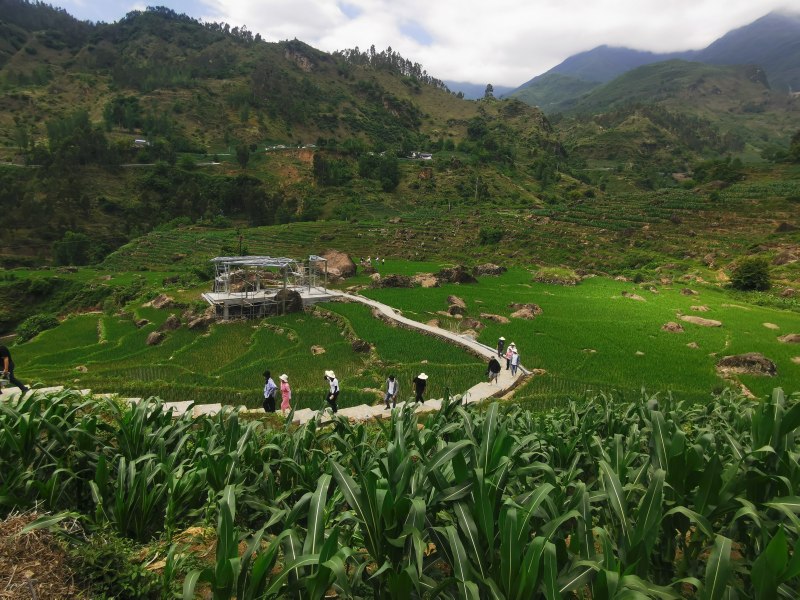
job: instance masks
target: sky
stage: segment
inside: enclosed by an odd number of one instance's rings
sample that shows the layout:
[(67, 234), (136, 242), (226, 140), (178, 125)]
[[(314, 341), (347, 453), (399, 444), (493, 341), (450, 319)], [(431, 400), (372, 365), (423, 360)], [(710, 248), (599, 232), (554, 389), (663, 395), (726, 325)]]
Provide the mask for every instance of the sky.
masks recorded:
[(243, 25), (269, 42), (296, 38), (327, 52), (359, 46), (364, 51), (374, 44), (378, 51), (391, 47), (405, 58), (421, 64), (431, 76), (444, 80), (515, 87), (550, 69), (572, 55), (604, 44), (658, 52), (701, 49), (734, 28), (746, 25), (772, 11), (790, 8), (797, 12), (797, 0), (405, 0), (154, 0), (144, 3), (131, 0), (49, 0), (81, 20), (114, 22), (132, 10), (142, 10), (148, 5), (162, 5), (200, 20), (230, 23), (231, 27)]

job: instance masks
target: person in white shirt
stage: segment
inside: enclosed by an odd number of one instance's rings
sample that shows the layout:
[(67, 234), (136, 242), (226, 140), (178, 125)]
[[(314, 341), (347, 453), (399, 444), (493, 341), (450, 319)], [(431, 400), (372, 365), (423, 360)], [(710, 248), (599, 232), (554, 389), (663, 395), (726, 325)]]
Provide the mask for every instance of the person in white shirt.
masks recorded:
[(511, 376), (515, 376), (520, 363), (520, 355), (515, 347), (512, 351), (511, 362), (510, 360), (511, 372)]
[(396, 399), (399, 389), (398, 382), (393, 374), (389, 376), (386, 382), (386, 391), (384, 400), (386, 409), (390, 409), (390, 399), (391, 401), (391, 408), (396, 408)]
[(338, 412), (337, 399), (340, 391), (338, 379), (336, 378), (335, 373), (331, 370), (327, 370), (325, 373), (325, 377), (328, 381), (330, 390), (326, 397), (326, 399), (334, 414)]

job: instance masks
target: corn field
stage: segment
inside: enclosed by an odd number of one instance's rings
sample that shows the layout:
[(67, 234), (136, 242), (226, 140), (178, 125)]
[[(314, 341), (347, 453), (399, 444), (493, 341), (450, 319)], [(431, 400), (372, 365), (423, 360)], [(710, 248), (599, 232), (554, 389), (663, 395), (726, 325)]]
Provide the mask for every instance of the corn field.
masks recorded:
[(413, 413), (396, 411), (386, 422), (352, 424), (341, 418), (326, 426), (315, 420), (303, 426), (268, 429), (258, 421), (245, 422), (232, 410), (213, 417), (173, 417), (156, 399), (131, 407), (66, 391), (51, 395), (29, 395), (17, 403), (0, 403), (0, 513), (32, 505), (80, 514), (87, 527), (109, 527), (132, 540), (170, 542), (177, 533), (196, 523), (216, 526), (216, 559), (181, 574), (182, 590), (165, 590), (161, 597), (195, 598), (203, 591), (216, 600), (275, 598), (443, 598), (544, 599), (798, 598), (800, 578), (800, 397), (778, 389), (758, 403), (727, 392), (706, 405), (684, 404), (669, 398), (645, 397), (622, 404), (605, 395), (567, 403), (546, 413), (533, 413), (510, 403), (468, 408), (446, 400), (441, 411), (419, 420)]

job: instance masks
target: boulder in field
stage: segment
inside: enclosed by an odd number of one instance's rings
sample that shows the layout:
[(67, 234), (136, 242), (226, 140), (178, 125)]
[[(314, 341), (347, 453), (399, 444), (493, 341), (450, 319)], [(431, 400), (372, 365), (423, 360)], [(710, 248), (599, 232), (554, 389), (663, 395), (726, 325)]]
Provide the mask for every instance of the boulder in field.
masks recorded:
[(457, 304), (453, 304), (448, 307), (448, 314), (453, 316), (458, 315), (462, 315), (466, 314), (466, 308)]
[(388, 288), (410, 288), (414, 286), (412, 279), (408, 276), (396, 274), (392, 274), (381, 278), (380, 280), (371, 282), (373, 287)]
[(436, 274), (437, 279), (441, 282), (462, 284), (477, 283), (477, 279), (471, 274), (468, 271), (462, 264), (456, 267), (443, 269)]
[(500, 324), (507, 324), (511, 321), (506, 317), (499, 315), (487, 313), (480, 313), (480, 317)]
[(378, 282), (381, 280), (381, 276), (380, 273), (379, 273), (375, 272), (377, 273), (372, 273), (370, 276), (370, 280), (373, 282)]
[(695, 305), (690, 307), (691, 311), (702, 312), (707, 312), (710, 310), (708, 306), (702, 305)]
[(691, 342), (686, 345), (688, 348), (695, 349), (699, 349), (699, 345), (695, 342)]
[(157, 309), (168, 308), (174, 306), (174, 299), (167, 295), (162, 293), (157, 296), (152, 300), (144, 304), (143, 306), (148, 307), (152, 307)]
[(435, 275), (428, 273), (418, 273), (413, 278), (413, 282), (423, 288), (430, 288), (439, 286), (439, 282)]
[(321, 257), (327, 259), (327, 272), (331, 275), (343, 278), (348, 278), (356, 275), (356, 265), (348, 254), (333, 249), (325, 252)]
[(508, 268), (491, 263), (486, 263), (486, 264), (475, 266), (472, 271), (474, 276), (476, 277), (484, 275), (498, 276), (506, 272)]
[(687, 296), (695, 296), (700, 294), (696, 291), (692, 289), (688, 288), (684, 288), (681, 290), (681, 294)]
[(752, 352), (738, 355), (726, 356), (719, 360), (716, 366), (718, 371), (723, 374), (741, 374), (771, 376), (772, 377), (777, 375), (777, 369), (775, 363), (760, 353)]
[(439, 327), (440, 325), (440, 320), (435, 318), (430, 320), (425, 323), (429, 326), (435, 327)]
[(645, 302), (647, 300), (641, 296), (637, 294), (625, 291), (621, 292), (622, 297), (628, 298), (633, 300)]
[(796, 295), (796, 291), (792, 288), (785, 288), (780, 294), (781, 297), (790, 298), (795, 296)]
[(464, 300), (454, 295), (449, 295), (447, 299), (448, 304), (458, 306), (462, 308), (466, 309), (466, 304)]
[(683, 315), (679, 317), (682, 321), (691, 323), (697, 325), (707, 327), (722, 327), (722, 322), (716, 320), (708, 319), (690, 315)]
[(149, 334), (146, 340), (146, 344), (149, 346), (152, 346), (160, 344), (163, 341), (164, 337), (163, 333), (154, 331)]
[(765, 322), (766, 323), (762, 323), (763, 326), (768, 329), (774, 330), (778, 330), (780, 328), (777, 324)]
[(210, 324), (214, 322), (214, 317), (207, 315), (202, 315), (197, 317), (190, 320), (187, 326), (189, 330), (199, 329), (203, 329), (210, 325)]
[(682, 333), (685, 331), (682, 325), (675, 322), (668, 322), (661, 326), (662, 331), (673, 333)]
[(511, 303), (507, 307), (516, 311), (509, 315), (513, 318), (526, 319), (531, 320), (542, 314), (543, 312), (542, 308), (538, 305), (533, 303)]
[(461, 323), (461, 326), (468, 329), (478, 330), (478, 331), (484, 328), (484, 324), (480, 321), (476, 319), (472, 318), (464, 318)]
[(800, 334), (796, 333), (791, 333), (783, 336), (778, 337), (778, 340), (783, 343), (790, 343), (795, 344), (800, 343)]
[(181, 322), (179, 318), (174, 314), (170, 314), (169, 316), (159, 328), (159, 331), (173, 331), (181, 327)]
[(354, 352), (363, 353), (368, 353), (371, 351), (372, 347), (370, 343), (364, 340), (360, 339), (356, 339), (351, 343), (351, 347)]
[(314, 345), (312, 345), (310, 349), (313, 356), (314, 355), (318, 355), (323, 354), (327, 351), (322, 346)]
[(75, 366), (75, 370), (80, 373), (86, 373), (88, 372), (88, 368), (84, 365), (80, 365), (76, 367)]
[(151, 322), (147, 319), (143, 318), (135, 321), (134, 323), (137, 328), (141, 328), (149, 324)]
[(303, 312), (303, 304), (302, 297), (299, 292), (286, 288), (281, 288), (276, 294), (274, 298), (277, 304), (276, 310), (279, 314), (283, 314), (299, 312)]

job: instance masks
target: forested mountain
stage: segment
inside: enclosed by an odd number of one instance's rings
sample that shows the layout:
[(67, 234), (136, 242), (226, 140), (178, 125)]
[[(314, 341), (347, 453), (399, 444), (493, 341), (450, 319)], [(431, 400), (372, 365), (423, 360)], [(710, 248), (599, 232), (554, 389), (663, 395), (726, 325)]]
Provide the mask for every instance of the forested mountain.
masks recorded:
[(800, 13), (773, 12), (750, 24), (730, 32), (704, 49), (669, 53), (655, 53), (620, 47), (602, 46), (571, 56), (555, 67), (525, 83), (508, 95), (552, 113), (572, 109), (583, 95), (602, 84), (607, 83), (627, 72), (645, 65), (677, 59), (717, 65), (750, 65), (760, 67), (766, 74), (766, 79), (772, 88), (781, 92), (800, 89)]
[[(499, 187), (517, 185), (493, 174), (512, 170), (529, 179), (532, 202), (562, 155), (557, 139), (541, 112), (518, 101), (466, 101), (451, 93), (444, 83), (389, 48), (383, 51), (351, 49), (328, 55), (298, 40), (268, 43), (244, 27), (201, 22), (163, 7), (131, 12), (115, 24), (85, 24), (48, 5), (17, 0), (2, 0), (3, 62), (0, 71), (0, 143), (3, 160), (18, 165), (0, 169), (0, 204), (6, 217), (0, 238), (10, 262), (27, 256), (51, 258), (56, 243), (76, 232), (94, 239), (90, 255), (80, 260), (94, 260), (127, 239), (173, 219), (237, 221), (258, 225), (352, 214), (359, 204), (391, 192), (381, 203), (405, 204), (423, 202), (420, 186), (437, 198), (446, 193), (467, 199), (486, 197), (491, 186), (475, 181), (496, 179)], [(447, 176), (432, 180), (429, 167), (397, 163), (415, 152), (429, 152), (444, 151), (438, 167)]]

